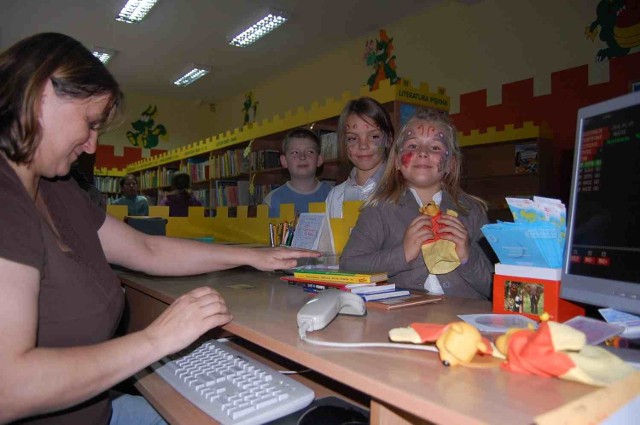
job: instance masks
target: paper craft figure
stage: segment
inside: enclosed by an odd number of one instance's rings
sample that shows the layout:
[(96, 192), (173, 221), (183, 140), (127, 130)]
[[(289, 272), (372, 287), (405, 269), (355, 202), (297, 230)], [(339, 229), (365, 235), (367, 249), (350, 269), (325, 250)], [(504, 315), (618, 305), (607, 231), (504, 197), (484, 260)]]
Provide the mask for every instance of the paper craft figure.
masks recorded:
[[(487, 367), (500, 366), (507, 371), (547, 377), (555, 377), (596, 386), (606, 386), (635, 372), (631, 366), (613, 354), (603, 348), (586, 344), (586, 337), (584, 333), (564, 324), (550, 321), (542, 321), (537, 330), (527, 329), (511, 329), (497, 338), (495, 344), (483, 337), (475, 327), (465, 322), (455, 322), (445, 325), (422, 323), (413, 323), (405, 328), (397, 328), (389, 330), (389, 337), (392, 341), (418, 343), (435, 342), (442, 362), (447, 366), (461, 365), (475, 367)], [(503, 361), (499, 363), (475, 363), (476, 354), (488, 354)]]
[[(460, 260), (456, 252), (456, 246), (454, 242), (442, 239), (437, 230), (440, 228), (439, 219), (442, 215), (442, 212), (436, 203), (432, 201), (420, 209), (420, 213), (431, 216), (433, 234), (433, 238), (424, 242), (421, 249), (426, 266), (430, 273), (438, 275), (448, 273), (457, 268), (460, 264)], [(447, 210), (446, 214), (457, 217), (457, 213), (451, 210)]]

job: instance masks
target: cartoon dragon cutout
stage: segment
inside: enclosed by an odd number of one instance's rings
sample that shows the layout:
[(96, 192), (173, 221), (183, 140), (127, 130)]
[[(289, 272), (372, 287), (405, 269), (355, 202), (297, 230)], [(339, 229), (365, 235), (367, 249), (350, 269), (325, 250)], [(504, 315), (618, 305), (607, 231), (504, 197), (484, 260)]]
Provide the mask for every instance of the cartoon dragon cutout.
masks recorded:
[(139, 146), (145, 148), (151, 148), (156, 147), (159, 143), (159, 137), (167, 134), (165, 126), (161, 124), (155, 124), (154, 118), (157, 113), (157, 106), (148, 105), (150, 106), (145, 110), (137, 121), (131, 123), (134, 131), (128, 131), (126, 135), (130, 143), (134, 146)]
[[(247, 93), (246, 92), (242, 110), (244, 114), (244, 119), (243, 124), (245, 125), (251, 122), (255, 122), (257, 113), (257, 110), (259, 103), (258, 101), (254, 101), (253, 97), (253, 93), (251, 91)], [(253, 120), (250, 119), (250, 114), (251, 110), (253, 113)]]
[(640, 0), (601, 0), (596, 7), (596, 19), (589, 25), (585, 29), (585, 36), (593, 42), (598, 35), (601, 40), (609, 47), (598, 50), (595, 61), (597, 62), (610, 59), (614, 57), (624, 56), (628, 54), (632, 47), (640, 46)]
[(371, 67), (374, 71), (367, 81), (370, 90), (374, 90), (378, 89), (380, 81), (385, 79), (389, 79), (391, 84), (394, 84), (400, 80), (396, 72), (396, 64), (395, 62), (396, 56), (392, 55), (393, 49), (393, 38), (389, 38), (385, 30), (381, 29), (379, 33), (379, 40), (370, 40), (366, 42), (365, 47), (364, 59), (367, 66)]

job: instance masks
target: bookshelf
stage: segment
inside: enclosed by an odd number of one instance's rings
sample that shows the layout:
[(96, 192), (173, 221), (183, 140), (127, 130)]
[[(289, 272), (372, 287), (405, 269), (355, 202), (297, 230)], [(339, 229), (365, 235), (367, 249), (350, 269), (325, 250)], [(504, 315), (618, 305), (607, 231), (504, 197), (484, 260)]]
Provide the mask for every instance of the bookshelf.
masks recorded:
[(120, 178), (127, 174), (125, 170), (98, 168), (94, 168), (93, 178), (95, 187), (102, 193), (106, 204), (110, 204), (119, 197), (120, 189)]
[(514, 221), (504, 197), (517, 197), (530, 198), (535, 195), (542, 196), (549, 196), (549, 179), (552, 161), (552, 149), (551, 133), (544, 125), (536, 126), (529, 122), (525, 122), (522, 127), (506, 126), (504, 130), (496, 131), (494, 127), (481, 134), (477, 132), (467, 136), (460, 136), (459, 141), (463, 155), (463, 165), (462, 186), (465, 191), (486, 201), (489, 207), (488, 215), (491, 222), (498, 220)]
[(401, 81), (392, 86), (388, 80), (383, 82), (378, 90), (370, 91), (364, 86), (356, 97), (347, 92), (339, 99), (328, 98), (322, 105), (314, 102), (310, 107), (287, 112), (282, 116), (276, 116), (270, 120), (250, 124), (162, 154), (127, 165), (126, 172), (139, 175), (141, 183), (141, 191), (147, 196), (157, 201), (169, 187), (171, 170), (181, 170), (192, 174), (192, 188), (208, 209), (246, 205), (253, 207), (261, 203), (265, 195), (289, 179), (288, 171), (280, 166), (279, 157), (282, 141), (288, 131), (296, 127), (307, 127), (317, 132), (322, 142), (325, 162), (319, 171), (319, 180), (330, 180), (340, 183), (346, 178), (346, 173), (338, 158), (337, 136), (336, 132), (339, 114), (347, 101), (362, 96), (369, 96), (379, 101), (389, 112), (398, 129), (408, 111), (420, 106), (449, 111), (449, 99), (444, 88), (439, 88), (433, 93), (425, 82), (414, 88), (409, 81)]

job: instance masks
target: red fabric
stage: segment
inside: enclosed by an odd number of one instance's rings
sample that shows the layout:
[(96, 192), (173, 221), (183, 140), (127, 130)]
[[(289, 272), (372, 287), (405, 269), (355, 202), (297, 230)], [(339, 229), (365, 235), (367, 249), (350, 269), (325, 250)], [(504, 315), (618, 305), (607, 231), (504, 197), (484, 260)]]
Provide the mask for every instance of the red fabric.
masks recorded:
[(447, 325), (438, 324), (420, 323), (413, 323), (409, 326), (416, 331), (421, 339), (421, 342), (432, 342), (436, 341), (443, 332)]
[(576, 366), (567, 354), (561, 352), (557, 352), (554, 347), (550, 329), (547, 323), (543, 322), (537, 331), (524, 330), (516, 332), (510, 337), (507, 357), (508, 361), (501, 366), (508, 371), (548, 377), (558, 377), (563, 375)]

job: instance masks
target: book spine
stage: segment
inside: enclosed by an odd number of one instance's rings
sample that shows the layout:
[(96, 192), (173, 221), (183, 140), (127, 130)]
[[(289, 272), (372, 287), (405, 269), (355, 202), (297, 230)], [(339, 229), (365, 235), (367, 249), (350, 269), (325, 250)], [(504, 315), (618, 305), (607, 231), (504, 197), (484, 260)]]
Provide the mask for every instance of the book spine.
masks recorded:
[(329, 282), (346, 283), (370, 283), (370, 277), (365, 275), (334, 275), (315, 273), (299, 273), (295, 272), (294, 277), (303, 279), (323, 281)]
[(366, 301), (372, 301), (386, 299), (407, 296), (411, 293), (407, 290), (400, 290), (396, 291), (374, 294), (357, 294), (360, 296)]

